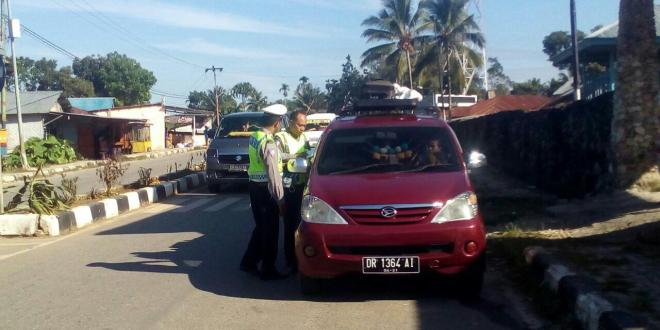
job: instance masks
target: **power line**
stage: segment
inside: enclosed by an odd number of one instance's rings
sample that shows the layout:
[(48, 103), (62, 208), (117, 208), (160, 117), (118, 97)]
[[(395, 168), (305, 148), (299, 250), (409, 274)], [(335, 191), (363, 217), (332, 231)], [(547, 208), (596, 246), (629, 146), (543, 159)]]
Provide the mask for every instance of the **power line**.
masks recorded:
[[(59, 53), (72, 59), (76, 59), (78, 56), (51, 41), (37, 33), (25, 25), (21, 24), (22, 29), (29, 35), (38, 41), (49, 47), (53, 49)], [(3, 24), (7, 22), (8, 20), (6, 16), (3, 16)]]
[[(147, 41), (140, 37), (132, 31), (123, 27), (121, 23), (120, 23), (96, 9), (95, 7), (86, 0), (80, 0), (91, 10), (91, 14), (109, 24), (109, 26), (114, 28), (122, 33), (129, 34), (139, 42), (140, 47), (144, 49), (142, 46), (146, 47), (151, 51), (160, 54), (178, 62), (199, 68), (203, 68), (203, 66), (199, 65), (178, 57), (170, 54), (156, 47), (150, 45)], [(75, 0), (69, 0), (83, 10), (85, 10), (77, 4)]]
[(131, 45), (156, 55), (164, 56), (197, 68), (202, 68), (202, 66), (186, 61), (153, 47), (149, 49), (147, 43), (143, 41), (142, 43), (128, 38), (125, 34), (129, 33), (131, 32), (122, 31), (119, 33), (115, 33), (115, 31), (109, 29), (109, 27), (116, 28), (120, 25), (115, 22), (111, 21), (107, 18), (105, 19), (98, 14), (87, 9), (78, 3), (73, 1), (69, 1), (79, 9), (84, 12), (88, 12), (97, 19), (107, 24), (103, 25), (95, 21), (63, 4), (58, 0), (52, 0), (56, 5), (73, 14), (99, 30), (107, 34), (115, 37)]

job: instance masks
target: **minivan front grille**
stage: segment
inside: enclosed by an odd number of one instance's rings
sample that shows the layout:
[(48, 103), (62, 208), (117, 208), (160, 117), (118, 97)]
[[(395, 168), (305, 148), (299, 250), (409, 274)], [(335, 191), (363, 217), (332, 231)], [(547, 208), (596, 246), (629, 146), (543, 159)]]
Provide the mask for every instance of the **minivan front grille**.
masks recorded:
[(218, 155), (218, 160), (220, 164), (248, 164), (249, 162), (249, 156), (247, 155)]
[[(412, 223), (424, 221), (432, 214), (435, 209), (441, 206), (437, 204), (412, 204), (390, 205), (372, 205), (344, 206), (340, 208), (354, 221), (360, 224), (395, 224)], [(389, 217), (383, 216), (383, 209), (394, 209), (395, 215)]]

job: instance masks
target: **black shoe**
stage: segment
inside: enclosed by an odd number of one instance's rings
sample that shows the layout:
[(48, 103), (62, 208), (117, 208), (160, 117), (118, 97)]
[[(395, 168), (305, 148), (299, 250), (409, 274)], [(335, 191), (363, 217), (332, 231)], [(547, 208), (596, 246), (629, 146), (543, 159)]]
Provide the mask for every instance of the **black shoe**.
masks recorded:
[(261, 272), (260, 277), (261, 280), (266, 281), (274, 280), (278, 280), (286, 278), (286, 275), (284, 275), (275, 270), (271, 270), (273, 271)]
[(259, 275), (259, 271), (257, 267), (258, 266), (252, 265), (252, 266), (241, 264), (239, 269), (242, 271), (256, 276)]

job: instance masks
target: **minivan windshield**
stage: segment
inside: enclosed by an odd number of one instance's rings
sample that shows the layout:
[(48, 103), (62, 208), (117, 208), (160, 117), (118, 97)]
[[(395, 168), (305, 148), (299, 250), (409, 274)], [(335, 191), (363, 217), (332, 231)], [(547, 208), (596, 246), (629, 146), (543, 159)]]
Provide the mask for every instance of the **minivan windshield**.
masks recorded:
[(259, 126), (261, 117), (257, 116), (235, 116), (223, 118), (220, 124), (220, 130), (216, 133), (215, 137), (225, 137), (248, 136), (253, 132), (259, 130)]
[(373, 128), (339, 129), (331, 132), (319, 153), (317, 170), (320, 175), (371, 173), (404, 172), (455, 171), (461, 170), (460, 161), (447, 129), (438, 127), (397, 127)]

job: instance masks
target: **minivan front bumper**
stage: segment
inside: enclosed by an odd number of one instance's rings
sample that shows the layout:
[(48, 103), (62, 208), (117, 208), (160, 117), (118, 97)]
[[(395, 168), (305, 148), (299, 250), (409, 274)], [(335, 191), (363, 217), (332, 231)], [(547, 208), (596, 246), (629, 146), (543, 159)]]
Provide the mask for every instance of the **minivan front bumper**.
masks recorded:
[[(341, 225), (316, 224), (303, 222), (296, 233), (296, 251), (299, 271), (305, 276), (317, 278), (333, 278), (352, 273), (362, 273), (362, 257), (418, 256), (420, 260), (420, 273), (456, 274), (461, 272), (478, 259), (485, 251), (486, 246), (485, 229), (480, 215), (471, 220), (450, 222), (438, 224), (364, 225), (349, 224)], [(477, 249), (470, 253), (466, 252), (466, 245), (471, 242), (476, 244)]]

